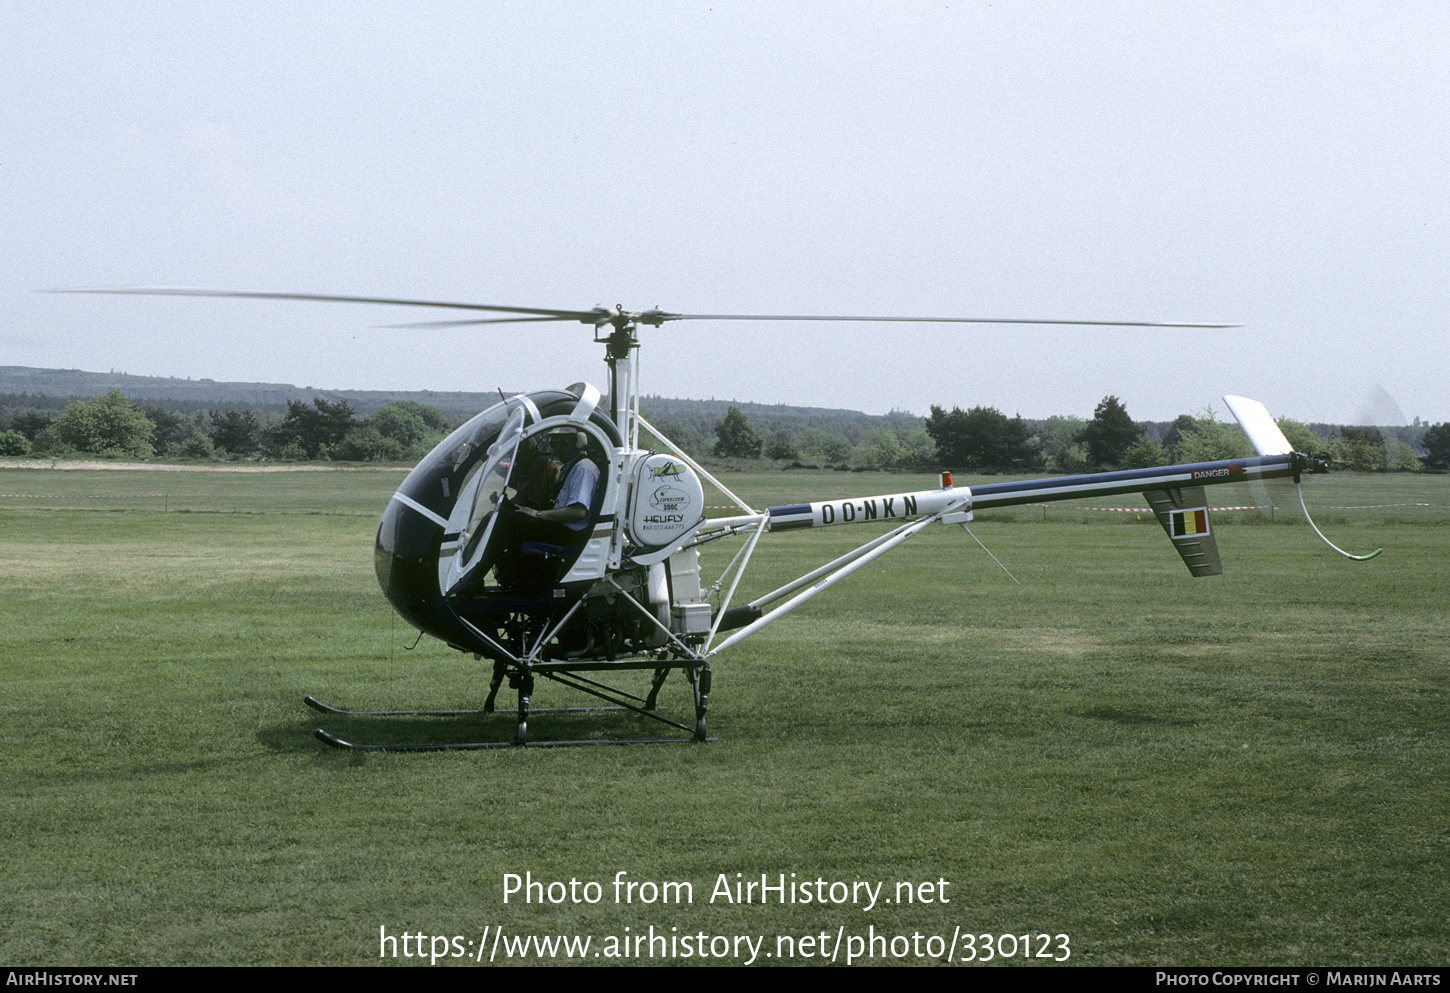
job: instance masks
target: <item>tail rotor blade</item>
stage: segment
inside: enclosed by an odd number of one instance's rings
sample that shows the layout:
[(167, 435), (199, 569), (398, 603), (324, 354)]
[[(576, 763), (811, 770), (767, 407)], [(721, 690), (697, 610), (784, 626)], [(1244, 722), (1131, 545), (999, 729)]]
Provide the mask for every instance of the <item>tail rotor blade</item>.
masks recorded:
[(1222, 397), (1260, 456), (1291, 454), (1293, 448), (1263, 404), (1257, 401), (1238, 396), (1227, 395)]

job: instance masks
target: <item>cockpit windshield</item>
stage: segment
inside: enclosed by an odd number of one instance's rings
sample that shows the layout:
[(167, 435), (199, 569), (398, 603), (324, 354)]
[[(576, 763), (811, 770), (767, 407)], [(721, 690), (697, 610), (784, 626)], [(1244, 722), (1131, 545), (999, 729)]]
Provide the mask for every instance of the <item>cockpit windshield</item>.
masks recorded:
[(459, 536), (456, 555), (448, 571), (445, 589), (450, 595), (466, 584), (474, 574), (487, 567), (483, 560), (504, 499), (506, 485), (513, 470), (526, 419), (525, 409), (521, 406), (513, 411), (489, 451), (482, 467), (465, 486), (458, 504), (471, 507), (467, 525)]

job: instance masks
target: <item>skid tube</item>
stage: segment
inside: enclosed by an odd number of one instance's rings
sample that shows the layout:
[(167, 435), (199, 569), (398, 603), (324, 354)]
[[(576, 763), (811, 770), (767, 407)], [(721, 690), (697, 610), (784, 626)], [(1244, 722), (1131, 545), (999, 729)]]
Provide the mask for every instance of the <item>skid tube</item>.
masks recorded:
[[(541, 708), (531, 711), (529, 703), (534, 687), (534, 669), (526, 663), (521, 669), (497, 661), (490, 692), (483, 710), (423, 711), (348, 711), (326, 705), (308, 695), (303, 702), (321, 712), (356, 717), (389, 716), (464, 716), (494, 713), (494, 698), (504, 677), (518, 692), (517, 724), (513, 741), (375, 744), (350, 742), (318, 727), (313, 736), (326, 745), (343, 750), (396, 752), (415, 751), (458, 751), (526, 747), (566, 747), (600, 745), (657, 744), (708, 742), (718, 740), (706, 736), (705, 721), (711, 677), (708, 663), (690, 660), (662, 666), (656, 661), (626, 666), (630, 668), (654, 668), (656, 672), (647, 699), (565, 669), (540, 669), (537, 674), (605, 701), (609, 706), (589, 707)], [(599, 712), (630, 711), (690, 733), (689, 737), (528, 741), (528, 720), (530, 713)], [(683, 669), (695, 699), (696, 722), (694, 727), (661, 715), (653, 706), (660, 687), (671, 669)], [(626, 697), (644, 706), (625, 701)]]
[[(313, 709), (326, 714), (354, 717), (426, 716), (445, 717), (460, 717), (494, 713), (494, 709), (433, 710), (396, 710), (374, 711), (354, 711), (329, 705), (308, 694), (303, 702)], [(534, 708), (531, 713), (561, 713), (618, 711), (631, 709), (625, 706), (591, 706), (587, 707), (564, 707)]]

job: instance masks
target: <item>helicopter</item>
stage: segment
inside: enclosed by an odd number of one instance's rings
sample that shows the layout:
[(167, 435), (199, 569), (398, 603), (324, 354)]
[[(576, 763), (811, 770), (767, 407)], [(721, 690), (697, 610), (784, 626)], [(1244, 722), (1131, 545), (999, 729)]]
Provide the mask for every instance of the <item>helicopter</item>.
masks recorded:
[[(105, 288), (67, 291), (335, 302), (455, 309), (492, 315), (401, 326), (448, 328), (500, 323), (575, 322), (590, 326), (605, 351), (608, 392), (586, 382), (507, 396), (456, 428), (411, 470), (384, 509), (373, 548), (376, 575), (385, 599), (410, 626), (493, 667), (481, 710), (352, 711), (306, 696), (304, 703), (325, 714), (363, 717), (492, 715), (504, 683), (517, 694), (512, 738), (479, 742), (370, 744), (347, 741), (319, 727), (313, 735), (328, 746), (355, 751), (406, 751), (714, 741), (706, 734), (712, 660), (934, 524), (968, 526), (978, 510), (1141, 492), (1193, 578), (1222, 574), (1205, 487), (1222, 484), (1292, 479), (1329, 470), (1330, 455), (1295, 452), (1263, 404), (1236, 395), (1223, 398), (1258, 454), (1247, 458), (958, 487), (944, 471), (933, 489), (753, 508), (641, 416), (638, 396), (640, 329), (683, 320), (838, 321), (1225, 328), (1233, 325), (1124, 321), (692, 314), (614, 309), (566, 310), (385, 298), (173, 288)], [(735, 594), (764, 534), (856, 524), (888, 528), (857, 548), (747, 603), (735, 604)], [(627, 710), (680, 731), (669, 737), (530, 741), (529, 718), (556, 710)], [(533, 709), (531, 700), (540, 677), (600, 699), (604, 707)], [(667, 716), (656, 703), (663, 683), (676, 670), (687, 680), (694, 706), (693, 722)], [(702, 549), (726, 538), (741, 544), (729, 562), (713, 574), (702, 565)], [(634, 669), (653, 674), (643, 697), (602, 681), (602, 676)], [(711, 517), (705, 502), (706, 485), (714, 488), (743, 513)], [(1342, 556), (1366, 560), (1336, 547), (1315, 527), (1316, 534)], [(538, 519), (551, 512), (556, 520), (545, 530)]]

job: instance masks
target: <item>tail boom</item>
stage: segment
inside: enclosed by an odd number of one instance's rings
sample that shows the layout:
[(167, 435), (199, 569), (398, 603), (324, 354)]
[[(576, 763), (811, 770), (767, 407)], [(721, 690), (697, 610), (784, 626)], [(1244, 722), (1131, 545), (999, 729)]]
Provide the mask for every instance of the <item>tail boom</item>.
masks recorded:
[(1263, 456), (1199, 463), (976, 486), (971, 487), (973, 510), (1075, 499), (1095, 498), (1128, 493), (1280, 478), (1297, 478), (1303, 471), (1314, 471), (1313, 460), (1295, 453), (1284, 455)]
[(1314, 458), (1294, 453), (1198, 463), (962, 487), (797, 504), (768, 508), (771, 532), (849, 524), (902, 521), (939, 512), (967, 501), (961, 510), (974, 512), (993, 508), (1078, 499), (1092, 499), (1121, 494), (1280, 478), (1298, 478), (1304, 471), (1323, 472), (1323, 464)]

